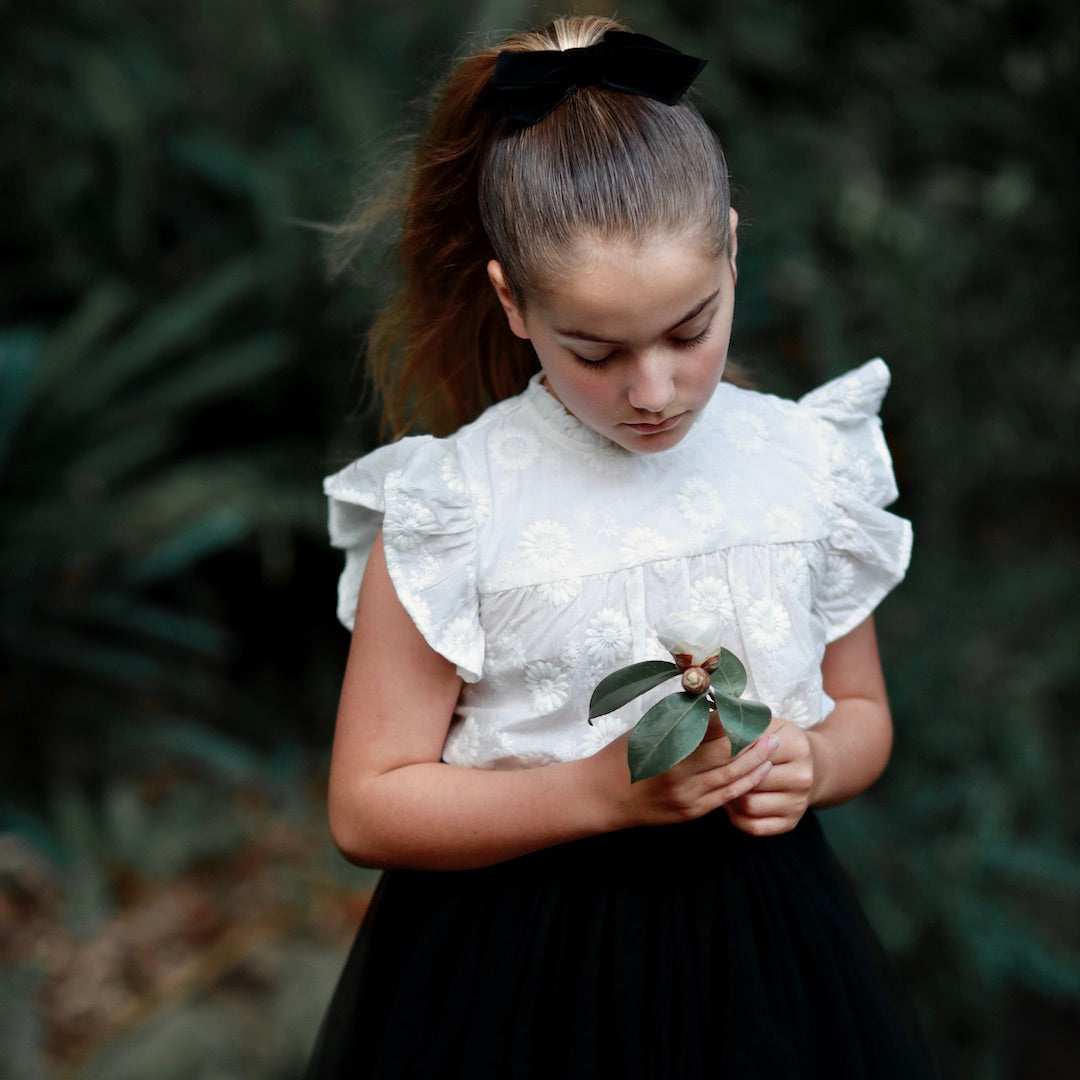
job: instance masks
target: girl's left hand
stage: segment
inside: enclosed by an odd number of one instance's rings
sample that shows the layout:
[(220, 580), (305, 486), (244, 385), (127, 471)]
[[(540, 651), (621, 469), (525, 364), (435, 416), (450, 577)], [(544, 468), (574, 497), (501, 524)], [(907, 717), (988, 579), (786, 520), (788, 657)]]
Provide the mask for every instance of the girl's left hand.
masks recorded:
[(811, 737), (805, 729), (775, 717), (767, 731), (779, 738), (779, 744), (772, 756), (772, 768), (752, 791), (726, 804), (724, 808), (733, 824), (746, 833), (759, 836), (773, 835), (793, 829), (811, 804), (814, 795), (815, 763)]

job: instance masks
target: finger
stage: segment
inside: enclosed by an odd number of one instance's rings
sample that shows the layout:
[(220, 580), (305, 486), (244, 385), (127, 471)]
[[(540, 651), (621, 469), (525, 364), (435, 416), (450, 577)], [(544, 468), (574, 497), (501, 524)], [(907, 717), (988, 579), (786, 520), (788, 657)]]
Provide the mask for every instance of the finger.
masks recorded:
[(718, 715), (713, 709), (710, 713), (709, 720), (706, 732), (703, 738), (703, 742), (710, 742), (726, 738), (726, 734)]
[(737, 799), (751, 791), (761, 779), (772, 767), (772, 763), (766, 759), (750, 772), (716, 788), (711, 799), (709, 799), (710, 809), (714, 809), (724, 805), (732, 800)]
[(742, 831), (750, 835), (762, 837), (776, 835), (790, 831), (798, 824), (802, 816), (788, 817), (779, 816), (766, 818), (749, 818), (736, 814), (729, 814), (730, 819), (734, 825)]
[(745, 817), (759, 820), (780, 817), (789, 817), (795, 814), (801, 814), (805, 808), (805, 803), (801, 800), (782, 793), (763, 791), (764, 785), (759, 786), (738, 800), (735, 811)]
[(788, 798), (802, 794), (807, 790), (805, 785), (800, 783), (797, 777), (792, 777), (789, 770), (783, 763), (771, 758), (774, 768), (755, 790), (755, 794), (766, 795), (772, 795), (778, 798)]
[(773, 759), (779, 744), (776, 736), (762, 736), (735, 757), (731, 757), (728, 747), (715, 743), (709, 746), (706, 761), (706, 769), (722, 769), (727, 770), (726, 776), (716, 780), (718, 786), (756, 768), (764, 761)]

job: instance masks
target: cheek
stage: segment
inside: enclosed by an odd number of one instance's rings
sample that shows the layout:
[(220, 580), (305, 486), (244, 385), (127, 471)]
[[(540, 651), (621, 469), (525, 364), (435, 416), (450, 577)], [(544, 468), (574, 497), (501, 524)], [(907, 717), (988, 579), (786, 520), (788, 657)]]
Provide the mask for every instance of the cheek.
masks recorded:
[(562, 372), (562, 379), (552, 385), (563, 404), (581, 418), (595, 418), (612, 410), (614, 398), (614, 393), (609, 379), (605, 379), (603, 372), (574, 368)]
[(579, 372), (571, 370), (564, 373), (562, 381), (565, 395), (577, 403), (587, 406), (596, 402), (599, 397), (595, 380), (589, 377), (590, 373), (583, 371)]

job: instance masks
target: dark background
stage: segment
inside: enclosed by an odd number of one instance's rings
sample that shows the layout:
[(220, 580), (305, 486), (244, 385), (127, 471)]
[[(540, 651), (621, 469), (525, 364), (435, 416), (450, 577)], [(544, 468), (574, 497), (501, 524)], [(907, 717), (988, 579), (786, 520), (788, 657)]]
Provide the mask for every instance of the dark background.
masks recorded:
[[(423, 94), (470, 31), (515, 30), (551, 13), (530, 3), (343, 0), (44, 0), (0, 3), (0, 652), (0, 955), (0, 1075), (15, 1077), (295, 1077), (372, 880), (334, 855), (323, 827), (323, 782), (347, 637), (332, 619), (339, 556), (327, 548), (320, 478), (375, 443), (376, 429), (361, 404), (363, 335), (378, 296), (371, 282), (326, 282), (320, 230), (391, 157)], [(908, 580), (880, 609), (879, 628), (898, 732), (892, 766), (872, 792), (823, 818), (918, 1008), (948, 1078), (1075, 1076), (1080, 1040), (1078, 805), (1077, 405), (1080, 401), (1078, 7), (1070, 0), (914, 0), (879, 6), (840, 0), (629, 0), (616, 10), (633, 28), (709, 58), (698, 100), (725, 143), (742, 218), (735, 354), (764, 388), (791, 395), (881, 353), (895, 373), (883, 416), (917, 546)]]

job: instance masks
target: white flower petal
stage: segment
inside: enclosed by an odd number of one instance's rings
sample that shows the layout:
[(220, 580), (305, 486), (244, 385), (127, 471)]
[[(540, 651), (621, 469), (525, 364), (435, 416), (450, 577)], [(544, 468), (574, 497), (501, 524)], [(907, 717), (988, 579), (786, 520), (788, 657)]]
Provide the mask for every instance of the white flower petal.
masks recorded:
[(709, 658), (719, 653), (726, 620), (714, 613), (701, 611), (680, 611), (668, 616), (655, 626), (655, 632), (663, 647), (676, 656), (690, 655), (692, 665), (700, 665)]

